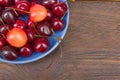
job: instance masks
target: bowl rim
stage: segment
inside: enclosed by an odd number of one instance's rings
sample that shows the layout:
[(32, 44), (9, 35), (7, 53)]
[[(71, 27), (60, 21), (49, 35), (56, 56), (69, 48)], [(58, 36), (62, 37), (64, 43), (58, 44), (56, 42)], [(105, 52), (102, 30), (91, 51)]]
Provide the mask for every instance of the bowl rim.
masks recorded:
[[(24, 64), (33, 62), (43, 58), (48, 55), (57, 48), (57, 46), (62, 42), (60, 41), (56, 43), (50, 50), (45, 53), (43, 53), (45, 54), (32, 59), (24, 61), (11, 61), (0, 58), (0, 62), (2, 62), (12, 64)], [(66, 23), (66, 27), (63, 33), (62, 34), (61, 38), (63, 39), (65, 36), (65, 35), (67, 32), (69, 24), (69, 18), (70, 12), (68, 8), (66, 15), (67, 20), (66, 18), (67, 22)], [(67, 4), (68, 6), (68, 2), (65, 0)]]

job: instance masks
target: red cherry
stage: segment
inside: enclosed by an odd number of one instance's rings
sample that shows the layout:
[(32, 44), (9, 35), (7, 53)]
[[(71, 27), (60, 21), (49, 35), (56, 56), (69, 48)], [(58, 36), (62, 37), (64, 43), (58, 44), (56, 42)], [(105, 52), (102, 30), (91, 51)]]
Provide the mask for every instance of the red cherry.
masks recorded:
[(64, 21), (58, 18), (54, 18), (51, 23), (52, 26), (55, 31), (59, 31), (63, 29), (65, 25)]
[(34, 50), (37, 52), (43, 52), (47, 51), (50, 47), (50, 43), (47, 38), (39, 38), (35, 40), (34, 46)]
[(62, 3), (54, 4), (52, 7), (52, 11), (59, 17), (60, 17), (64, 16), (67, 10), (67, 6), (65, 2), (60, 2)]
[(0, 0), (0, 5), (4, 6), (8, 6), (14, 1), (10, 0)]
[(8, 60), (16, 60), (18, 57), (18, 51), (14, 48), (10, 46), (6, 46), (2, 49), (1, 53), (2, 57)]
[(43, 6), (39, 4), (35, 4), (31, 6), (30, 9), (30, 19), (34, 22), (39, 22), (43, 20), (47, 17), (47, 9)]
[(47, 11), (47, 16), (45, 20), (49, 21), (53, 18), (53, 14), (52, 11), (48, 10)]
[(27, 25), (24, 20), (18, 19), (20, 20), (17, 20), (15, 24), (13, 26), (18, 28), (25, 29), (26, 29)]
[(39, 35), (46, 36), (51, 36), (52, 32), (51, 29), (51, 25), (47, 22), (42, 22), (38, 23), (36, 27), (38, 32), (41, 34)]
[[(24, 11), (29, 11), (29, 8), (30, 8), (30, 3), (27, 1), (22, 2), (22, 1), (19, 2), (16, 4), (16, 8), (20, 10), (18, 11), (20, 14), (25, 14), (25, 12)], [(20, 11), (21, 10), (21, 11)]]
[(33, 21), (32, 22), (30, 18), (28, 18), (27, 23), (27, 24), (30, 29), (33, 28), (34, 24), (35, 25)]
[(1, 25), (0, 28), (0, 33), (4, 34), (5, 36), (9, 30), (13, 28), (11, 26), (6, 24), (7, 25)]
[(9, 25), (13, 25), (16, 21), (17, 18), (15, 13), (13, 9), (7, 9), (9, 10), (4, 10), (1, 15), (2, 18), (5, 23)]
[(28, 38), (28, 42), (32, 43), (33, 42), (35, 38), (35, 34), (36, 34), (34, 30), (32, 29), (27, 29), (26, 32)]
[(5, 39), (1, 36), (0, 37), (0, 50), (2, 50), (2, 49), (6, 44), (6, 43)]
[(28, 57), (32, 55), (33, 49), (32, 51), (32, 46), (29, 44), (27, 44), (21, 48), (20, 49), (20, 54), (21, 56)]
[(58, 0), (42, 0), (41, 3), (42, 1), (42, 5), (46, 6), (45, 7), (50, 9), (53, 5), (58, 3)]
[(28, 1), (26, 0), (14, 0), (14, 3), (17, 4), (18, 3)]
[(6, 36), (6, 39), (9, 44), (15, 47), (19, 48), (25, 45), (26, 44), (28, 39), (26, 34), (25, 31), (19, 28), (14, 28), (8, 32)]

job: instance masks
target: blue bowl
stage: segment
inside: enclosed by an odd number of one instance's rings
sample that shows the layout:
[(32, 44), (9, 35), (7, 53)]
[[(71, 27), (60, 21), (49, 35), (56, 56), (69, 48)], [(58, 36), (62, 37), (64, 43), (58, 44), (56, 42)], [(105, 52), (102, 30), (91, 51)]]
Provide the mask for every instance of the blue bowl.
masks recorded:
[[(5, 59), (1, 57), (0, 58), (1, 63), (2, 62), (14, 64), (23, 64), (33, 62), (45, 57), (46, 56), (52, 52), (59, 44), (61, 42), (59, 42), (55, 39), (54, 38), (50, 38), (49, 40), (51, 45), (50, 44), (50, 48), (47, 52), (43, 53), (37, 53), (35, 52), (31, 55), (33, 56), (27, 57), (20, 57), (22, 56), (18, 57), (19, 58), (13, 61), (10, 61)], [(56, 32), (56, 35), (61, 38), (65, 38), (64, 37), (68, 28), (69, 20), (69, 9), (63, 19), (64, 20), (66, 24), (65, 23), (65, 28), (61, 31)], [(20, 19), (24, 19), (26, 21), (28, 18), (28, 16), (26, 15), (22, 16), (21, 15)], [(67, 6), (68, 4), (66, 0), (60, 0), (60, 2), (65, 2), (66, 1)], [(53, 37), (53, 36), (54, 35), (50, 36)]]

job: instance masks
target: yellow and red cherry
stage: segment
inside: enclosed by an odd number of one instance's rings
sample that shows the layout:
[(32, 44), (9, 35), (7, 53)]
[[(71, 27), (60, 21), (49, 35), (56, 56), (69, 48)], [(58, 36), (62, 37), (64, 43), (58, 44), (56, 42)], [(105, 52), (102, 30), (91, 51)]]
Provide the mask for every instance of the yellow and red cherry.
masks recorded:
[(39, 4), (35, 4), (31, 6), (30, 8), (30, 12), (29, 16), (30, 14), (30, 19), (34, 22), (39, 22), (44, 20), (47, 16), (47, 9), (43, 6)]
[(19, 48), (22, 47), (27, 43), (28, 39), (26, 34), (25, 31), (19, 28), (14, 28), (10, 30), (6, 35), (6, 39), (7, 41), (11, 46)]

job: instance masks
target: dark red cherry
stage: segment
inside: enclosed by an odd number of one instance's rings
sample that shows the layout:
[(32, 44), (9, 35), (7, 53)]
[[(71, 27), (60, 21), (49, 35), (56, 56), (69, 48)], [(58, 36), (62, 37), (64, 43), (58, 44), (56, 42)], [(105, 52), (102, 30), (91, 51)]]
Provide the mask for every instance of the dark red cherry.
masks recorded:
[(17, 20), (16, 20), (15, 24), (13, 26), (18, 28), (25, 29), (26, 29), (27, 25), (24, 20), (19, 19)]
[(47, 38), (39, 38), (35, 40), (34, 45), (35, 46), (33, 46), (35, 51), (38, 52), (43, 52), (47, 51), (50, 47), (50, 43)]
[(59, 31), (63, 29), (65, 25), (64, 21), (58, 18), (53, 18), (52, 22), (51, 23), (52, 27), (55, 31)]
[(16, 4), (20, 2), (24, 2), (28, 0), (14, 0), (15, 5)]
[(46, 6), (45, 7), (50, 9), (53, 5), (58, 3), (58, 0), (42, 0), (41, 3), (42, 1), (42, 5)]
[(47, 22), (42, 22), (38, 23), (36, 27), (38, 32), (41, 34), (39, 35), (46, 36), (51, 36), (52, 32), (51, 29), (51, 25)]
[(0, 0), (0, 5), (4, 6), (8, 6), (14, 1), (10, 0)]
[(49, 21), (53, 18), (53, 14), (52, 11), (48, 10), (47, 11), (47, 16), (45, 20)]
[(8, 31), (12, 28), (11, 26), (6, 24), (7, 25), (1, 25), (0, 28), (0, 33), (5, 34), (6, 35)]
[(20, 55), (24, 57), (28, 57), (32, 55), (33, 52), (32, 47), (30, 44), (27, 44), (21, 48), (20, 49)]
[(25, 14), (24, 10), (25, 11), (29, 11), (30, 5), (31, 4), (27, 1), (21, 2), (23, 1), (20, 2), (16, 4), (16, 8), (20, 10), (17, 11), (21, 14)]
[(13, 9), (7, 9), (9, 10), (4, 10), (1, 15), (2, 19), (5, 23), (9, 25), (13, 25), (16, 21), (17, 18), (15, 13), (14, 13)]
[(52, 6), (52, 10), (54, 13), (55, 14), (59, 17), (60, 17), (64, 16), (67, 10), (67, 6), (65, 2), (60, 2), (62, 3), (55, 4)]
[(36, 34), (34, 30), (35, 29), (28, 29), (27, 28), (26, 33), (28, 37), (28, 42), (33, 43), (33, 42), (35, 38), (35, 34)]
[(2, 57), (8, 60), (14, 60), (18, 58), (18, 51), (14, 48), (10, 46), (6, 46), (2, 49), (1, 53)]
[(28, 18), (27, 23), (27, 24), (30, 29), (33, 28), (34, 24), (35, 25), (33, 21), (32, 22), (30, 18)]
[(2, 50), (2, 49), (6, 44), (6, 42), (4, 38), (0, 35), (0, 50)]

